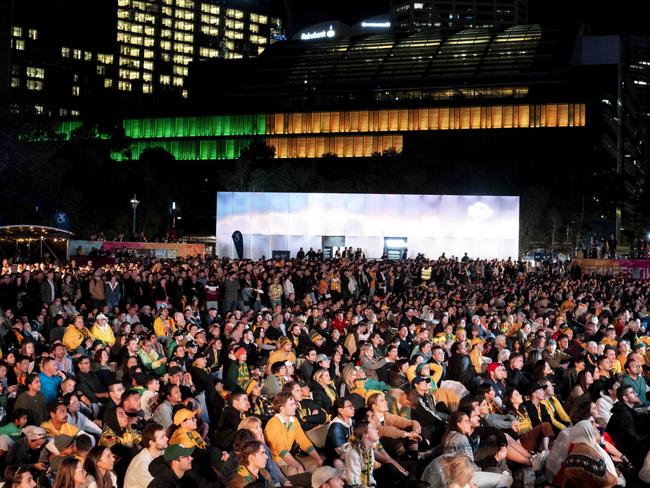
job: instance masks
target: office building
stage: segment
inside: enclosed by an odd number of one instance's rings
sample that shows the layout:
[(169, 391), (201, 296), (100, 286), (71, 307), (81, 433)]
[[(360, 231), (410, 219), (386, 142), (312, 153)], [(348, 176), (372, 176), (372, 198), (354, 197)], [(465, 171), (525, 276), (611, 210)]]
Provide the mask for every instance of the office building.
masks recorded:
[(391, 4), (391, 15), (393, 28), (398, 31), (408, 31), (427, 30), (441, 28), (496, 27), (510, 27), (515, 25), (526, 24), (528, 20), (528, 0), (393, 0)]
[(0, 52), (0, 95), (8, 96), (15, 110), (28, 110), (56, 117), (67, 117), (116, 111), (118, 116), (133, 111), (154, 111), (161, 106), (180, 109), (188, 94), (186, 83), (190, 63), (213, 58), (234, 59), (256, 57), (273, 41), (283, 37), (283, 25), (280, 19), (272, 17), (268, 0), (94, 0), (91, 9), (85, 0), (21, 0), (3, 3), (0, 39), (7, 40)]

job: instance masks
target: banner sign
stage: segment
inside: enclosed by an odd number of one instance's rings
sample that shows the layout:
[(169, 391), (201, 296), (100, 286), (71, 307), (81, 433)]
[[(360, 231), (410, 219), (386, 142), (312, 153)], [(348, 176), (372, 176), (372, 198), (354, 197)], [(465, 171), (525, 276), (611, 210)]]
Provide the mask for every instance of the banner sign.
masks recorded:
[(650, 279), (650, 260), (606, 259), (576, 259), (575, 262), (581, 267), (583, 274), (592, 274), (592, 273), (617, 276), (621, 275), (628, 276), (634, 279), (643, 280)]
[(236, 230), (232, 235), (233, 242), (239, 259), (243, 259), (244, 255), (243, 254), (243, 237), (242, 233), (238, 230)]
[(173, 243), (141, 242), (88, 241), (71, 240), (69, 246), (69, 251), (70, 257), (74, 257), (77, 253), (78, 248), (81, 247), (81, 251), (83, 255), (88, 256), (94, 250), (102, 249), (112, 253), (122, 249), (134, 250), (137, 256), (148, 257), (154, 257), (160, 259), (174, 259), (180, 257), (188, 257), (200, 255), (205, 255), (205, 244)]

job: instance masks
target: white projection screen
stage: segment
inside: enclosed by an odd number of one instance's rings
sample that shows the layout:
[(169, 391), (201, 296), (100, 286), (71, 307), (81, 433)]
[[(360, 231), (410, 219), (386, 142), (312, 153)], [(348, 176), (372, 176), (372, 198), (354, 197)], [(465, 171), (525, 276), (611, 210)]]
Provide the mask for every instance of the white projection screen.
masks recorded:
[(380, 258), (384, 250), (384, 238), (407, 238), (408, 255), (414, 258), (418, 252), (432, 259), (442, 255), (461, 257), (466, 251), (471, 258), (516, 258), (518, 254), (519, 228), (519, 196), (498, 196), (373, 194), (218, 192), (216, 215), (216, 249), (219, 256), (235, 258), (237, 256), (231, 235), (238, 230), (243, 234), (244, 257), (250, 259), (271, 258), (272, 251), (287, 250), (293, 258), (301, 246), (305, 251), (311, 248), (321, 249), (323, 236), (345, 236), (345, 246), (361, 247), (368, 258)]

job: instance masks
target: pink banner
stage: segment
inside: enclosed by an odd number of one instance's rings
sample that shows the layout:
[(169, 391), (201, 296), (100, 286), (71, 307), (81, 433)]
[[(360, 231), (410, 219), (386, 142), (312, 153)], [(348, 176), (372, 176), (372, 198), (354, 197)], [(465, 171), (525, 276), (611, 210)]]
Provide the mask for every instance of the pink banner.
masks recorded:
[(650, 279), (650, 260), (630, 260), (622, 259), (618, 260), (596, 259), (577, 259), (573, 261), (578, 263), (584, 273), (589, 274), (594, 273), (612, 275), (617, 276), (621, 275), (628, 276), (635, 279), (644, 280)]
[(134, 250), (138, 256), (149, 256), (164, 259), (174, 259), (178, 257), (187, 257), (201, 255), (205, 255), (205, 244), (173, 243), (141, 242), (90, 241), (70, 241), (69, 249), (71, 256), (75, 255), (78, 248), (81, 248), (83, 255), (88, 255), (92, 249), (103, 249), (112, 253), (125, 248), (130, 250)]

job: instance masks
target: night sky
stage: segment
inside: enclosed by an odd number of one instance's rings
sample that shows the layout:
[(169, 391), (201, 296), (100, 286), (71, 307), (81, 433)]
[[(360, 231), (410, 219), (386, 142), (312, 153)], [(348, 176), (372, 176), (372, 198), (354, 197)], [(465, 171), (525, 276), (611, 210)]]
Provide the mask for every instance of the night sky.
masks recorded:
[[(529, 21), (549, 27), (554, 27), (573, 32), (585, 22), (590, 32), (601, 35), (618, 33), (625, 34), (650, 35), (650, 28), (646, 16), (640, 15), (639, 6), (644, 3), (637, 0), (609, 0), (605, 1), (593, 0), (530, 0), (530, 10)], [(351, 25), (363, 19), (389, 12), (390, 0), (273, 0), (275, 10), (282, 14), (286, 12), (288, 31), (289, 36), (309, 25), (328, 20), (339, 20)]]

